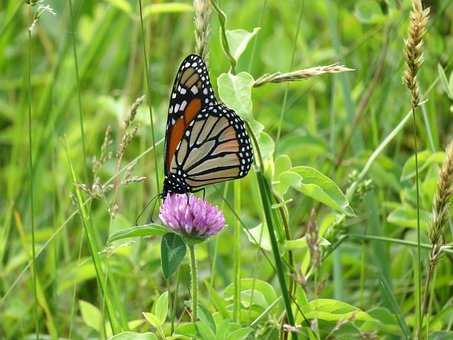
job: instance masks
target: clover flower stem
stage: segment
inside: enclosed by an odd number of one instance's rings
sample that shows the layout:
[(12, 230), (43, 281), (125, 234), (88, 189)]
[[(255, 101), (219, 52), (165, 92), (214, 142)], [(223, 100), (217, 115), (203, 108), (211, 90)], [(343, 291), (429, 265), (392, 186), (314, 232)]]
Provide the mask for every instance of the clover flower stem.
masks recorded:
[(188, 246), (189, 248), (190, 256), (191, 280), (191, 286), (192, 292), (191, 290), (192, 298), (192, 321), (195, 325), (195, 323), (197, 319), (198, 299), (198, 271), (195, 254), (195, 247), (193, 243), (189, 242)]

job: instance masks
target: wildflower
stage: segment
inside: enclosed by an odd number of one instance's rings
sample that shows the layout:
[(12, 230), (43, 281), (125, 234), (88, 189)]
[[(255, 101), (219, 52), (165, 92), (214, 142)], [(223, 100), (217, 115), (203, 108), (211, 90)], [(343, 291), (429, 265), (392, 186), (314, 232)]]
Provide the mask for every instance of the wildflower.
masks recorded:
[(224, 227), (225, 221), (222, 211), (211, 205), (206, 201), (191, 194), (168, 194), (161, 207), (159, 215), (160, 219), (172, 230), (185, 236), (196, 238), (205, 238), (216, 234)]

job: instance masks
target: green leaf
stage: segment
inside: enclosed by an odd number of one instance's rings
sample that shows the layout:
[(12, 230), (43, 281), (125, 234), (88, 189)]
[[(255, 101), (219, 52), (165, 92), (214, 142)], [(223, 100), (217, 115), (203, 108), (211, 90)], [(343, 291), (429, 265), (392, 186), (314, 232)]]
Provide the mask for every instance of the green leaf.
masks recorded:
[[(268, 283), (264, 281), (257, 279), (247, 278), (243, 278), (245, 279), (241, 279), (241, 291), (245, 291), (249, 290), (254, 289), (259, 292), (263, 295), (268, 305), (272, 304), (276, 300), (277, 296), (273, 287)], [(232, 283), (225, 288), (224, 295), (226, 299), (233, 297), (234, 291), (234, 287)]]
[(197, 331), (195, 325), (191, 322), (182, 322), (176, 326), (175, 333), (176, 334), (189, 337), (194, 337), (197, 335)]
[(368, 321), (374, 320), (369, 314), (363, 311), (358, 308), (344, 302), (338, 300), (330, 299), (316, 299), (311, 301), (307, 304), (302, 306), (301, 307), (305, 315), (309, 319), (318, 319), (328, 321), (332, 321), (345, 320), (351, 318), (355, 320)]
[(164, 323), (167, 317), (168, 311), (168, 293), (167, 291), (162, 294), (159, 297), (153, 306), (153, 312), (161, 323), (162, 324)]
[(100, 333), (101, 333), (101, 329), (103, 324), (102, 319), (102, 315), (98, 308), (90, 303), (82, 300), (79, 300), (79, 304), (82, 317), (83, 320), (86, 325)]
[(161, 244), (161, 261), (163, 273), (165, 278), (168, 279), (177, 269), (180, 264), (184, 258), (186, 253), (186, 246), (183, 239), (178, 235), (174, 233), (168, 233), (163, 236)]
[[(390, 223), (398, 225), (398, 226), (416, 228), (417, 226), (417, 210), (406, 206), (395, 209), (388, 216), (387, 221)], [(420, 210), (420, 228), (427, 231), (427, 227), (432, 217), (431, 213), (424, 210)]]
[[(425, 150), (418, 153), (418, 165), (419, 173), (428, 168), (432, 164), (436, 163), (440, 164), (444, 161), (445, 157), (445, 152), (437, 152), (433, 153), (429, 150)], [(415, 155), (412, 155), (406, 162), (403, 167), (401, 176), (401, 180), (406, 180), (410, 179), (414, 177), (416, 173), (415, 168)]]
[(168, 229), (162, 225), (156, 224), (148, 224), (150, 225), (137, 226), (131, 227), (120, 231), (110, 236), (108, 242), (112, 242), (123, 239), (138, 237), (160, 236), (168, 233)]
[(151, 15), (163, 14), (176, 13), (182, 13), (191, 12), (193, 9), (192, 5), (186, 4), (188, 3), (176, 2), (172, 2), (170, 3), (161, 3), (151, 4), (145, 7), (143, 11), (143, 17), (145, 18)]
[(212, 335), (211, 339), (213, 338), (216, 332), (216, 325), (213, 317), (211, 312), (204, 307), (203, 305), (199, 304), (199, 318), (201, 322), (202, 323), (206, 325), (207, 325), (210, 330), (211, 331), (207, 331)]
[(252, 120), (252, 101), (251, 92), (254, 80), (250, 74), (246, 72), (242, 72), (234, 76), (232, 73), (224, 73), (219, 76), (217, 80), (220, 99), (229, 107), (241, 116), (248, 120)]
[(453, 93), (451, 88), (447, 79), (447, 77), (443, 68), (439, 63), (437, 66), (438, 70), (439, 78), (443, 89), (450, 99), (453, 99)]
[(256, 226), (256, 227), (249, 229), (249, 233), (246, 234), (248, 238), (251, 243), (256, 245), (267, 251), (271, 251), (272, 249), (269, 236), (268, 228), (262, 223), (261, 223)]
[[(287, 250), (305, 249), (307, 248), (307, 244), (305, 236), (303, 237), (298, 239), (285, 241), (284, 245), (284, 249)], [(324, 238), (320, 238), (319, 243), (320, 246), (325, 247), (329, 246), (331, 244), (328, 240)]]
[(275, 147), (275, 143), (271, 136), (267, 133), (263, 131), (259, 136), (258, 141), (260, 148), (261, 154), (263, 158), (263, 160), (272, 160), (273, 158)]
[(247, 339), (248, 335), (252, 333), (253, 329), (250, 327), (243, 327), (245, 328), (241, 328), (230, 333), (227, 338), (229, 340), (243, 340)]
[(114, 336), (110, 337), (110, 340), (158, 340), (157, 336), (152, 333), (148, 332), (146, 333), (142, 333), (127, 331), (118, 334)]
[(383, 19), (383, 15), (380, 7), (378, 3), (374, 0), (360, 0), (355, 5), (354, 14), (360, 22), (365, 23), (377, 23)]
[(291, 169), (292, 165), (291, 158), (286, 154), (280, 154), (275, 158), (274, 167), (274, 176), (278, 176), (279, 174), (283, 172)]
[(143, 315), (148, 322), (150, 324), (154, 327), (156, 328), (160, 328), (162, 325), (161, 321), (160, 320), (155, 314), (151, 313), (143, 312)]
[(228, 30), (225, 32), (229, 45), (231, 54), (237, 62), (239, 58), (245, 50), (247, 46), (251, 40), (257, 33), (261, 28), (254, 28), (252, 32), (247, 31), (242, 29), (232, 30)]
[(282, 173), (280, 176), (280, 181), (284, 186), (289, 185), (305, 194), (307, 196), (349, 216), (355, 216), (354, 212), (350, 206), (346, 197), (334, 181), (317, 170), (313, 168), (305, 166), (297, 166), (299, 167), (294, 167), (290, 170)]

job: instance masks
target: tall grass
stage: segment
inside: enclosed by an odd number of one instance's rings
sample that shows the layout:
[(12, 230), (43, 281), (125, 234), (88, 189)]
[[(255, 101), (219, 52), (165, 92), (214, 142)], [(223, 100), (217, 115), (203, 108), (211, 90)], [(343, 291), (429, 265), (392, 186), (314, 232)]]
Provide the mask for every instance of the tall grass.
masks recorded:
[(412, 10), (410, 16), (410, 23), (408, 37), (406, 41), (406, 58), (407, 68), (404, 77), (404, 81), (411, 94), (411, 106), (414, 131), (415, 167), (416, 200), (417, 218), (417, 265), (415, 269), (416, 289), (415, 289), (417, 305), (417, 321), (418, 325), (417, 334), (421, 334), (422, 324), (422, 287), (421, 289), (422, 281), (421, 274), (422, 268), (421, 249), (420, 204), (419, 170), (418, 157), (418, 138), (416, 120), (416, 111), (420, 101), (419, 88), (416, 77), (423, 61), (422, 51), (423, 37), (426, 29), (429, 13), (429, 9), (423, 10), (421, 0), (414, 0), (412, 3)]
[(34, 24), (37, 19), (33, 14), (31, 6), (29, 8), (30, 16), (32, 23), (27, 29), (28, 37), (27, 71), (27, 88), (28, 110), (28, 166), (29, 188), (29, 196), (30, 218), (32, 242), (32, 285), (34, 301), (33, 306), (33, 317), (35, 324), (36, 339), (39, 339), (40, 330), (40, 326), (38, 313), (37, 280), (36, 246), (35, 233), (34, 206), (34, 186), (33, 163), (33, 144), (32, 133), (33, 129), (32, 118), (32, 97), (31, 78), (32, 56), (32, 29)]

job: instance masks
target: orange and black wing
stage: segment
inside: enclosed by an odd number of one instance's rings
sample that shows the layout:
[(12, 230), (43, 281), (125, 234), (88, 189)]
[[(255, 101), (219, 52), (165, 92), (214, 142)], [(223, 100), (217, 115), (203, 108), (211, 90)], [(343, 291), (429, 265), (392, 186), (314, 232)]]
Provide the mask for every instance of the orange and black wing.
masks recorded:
[(189, 55), (181, 64), (174, 83), (170, 99), (167, 122), (165, 144), (165, 162), (164, 167), (166, 176), (169, 172), (170, 166), (173, 160), (177, 148), (188, 126), (204, 107), (216, 104), (214, 95), (206, 66), (201, 57), (196, 55)]
[(235, 112), (216, 100), (212, 88), (206, 66), (201, 57), (194, 55), (190, 55), (182, 63), (176, 77), (170, 100), (166, 137), (165, 156), (165, 174), (163, 194), (164, 198), (168, 193), (185, 193), (194, 191), (206, 185), (243, 177), (247, 174), (253, 161), (253, 153), (250, 142), (242, 121)]
[(177, 147), (175, 154), (170, 166), (170, 176), (180, 181), (181, 191), (193, 191), (207, 185), (243, 177), (247, 174), (253, 162), (253, 153), (249, 138), (246, 132), (243, 122), (234, 111), (221, 104), (205, 107), (200, 113), (188, 126), (181, 141)]

